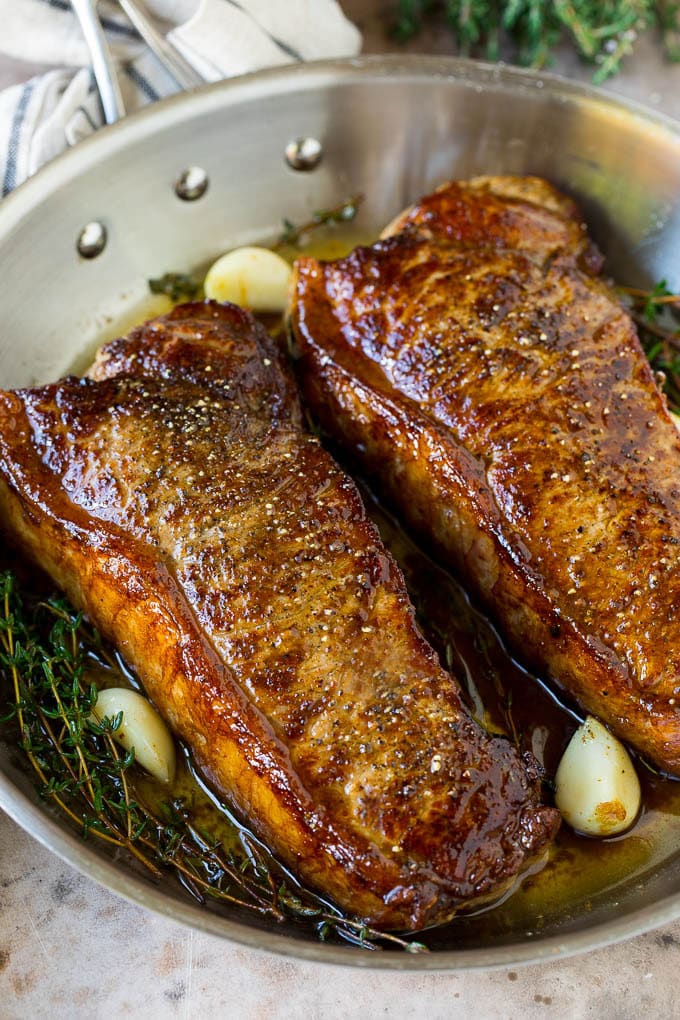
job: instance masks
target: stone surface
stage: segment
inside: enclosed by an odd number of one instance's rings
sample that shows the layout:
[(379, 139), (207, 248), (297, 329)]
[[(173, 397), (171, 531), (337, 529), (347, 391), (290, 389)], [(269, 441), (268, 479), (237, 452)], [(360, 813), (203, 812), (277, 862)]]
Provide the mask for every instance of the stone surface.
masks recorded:
[(97, 1018), (130, 1016), (199, 1018), (228, 1016), (244, 1020), (355, 1018), (359, 1020), (381, 1016), (404, 1018), (485, 1018), (634, 1020), (677, 1016), (677, 974), (680, 963), (680, 923), (588, 955), (549, 964), (497, 971), (422, 975), (348, 969), (294, 961), (251, 950), (187, 930), (128, 903), (88, 881), (30, 839), (6, 817), (0, 815), (0, 1015), (3, 1019), (37, 1017)]
[[(352, 970), (297, 962), (249, 950), (183, 928), (148, 913), (93, 884), (37, 844), (0, 813), (0, 1018), (193, 1017), (230, 1015), (240, 1020), (309, 1017), (371, 1018), (380, 1015), (408, 1018), (538, 1018), (559, 1017), (621, 1020), (677, 1016), (677, 974), (680, 967), (680, 922), (587, 956), (514, 970), (424, 975)], [(650, 39), (608, 88), (680, 118), (680, 66), (664, 65)], [(345, 0), (343, 6), (365, 31), (367, 52), (388, 50), (378, 15), (386, 3)], [(28, 76), (40, 68), (0, 59), (0, 87)], [(445, 35), (431, 33), (410, 44), (411, 51), (447, 52), (451, 44)], [(565, 52), (553, 69), (587, 81), (591, 72)]]
[(235, 946), (214, 937), (194, 933), (140, 909), (92, 884), (30, 839), (5, 816), (0, 816), (0, 1016), (4, 1018), (51, 1017), (87, 1018), (136, 1016), (197, 1018), (229, 1016), (243, 1020), (354, 1018), (361, 1020), (382, 1016), (405, 1018), (488, 1018), (634, 1020), (677, 1016), (677, 974), (680, 963), (680, 923), (609, 948), (564, 961), (509, 970), (425, 975), (368, 971), (297, 962)]

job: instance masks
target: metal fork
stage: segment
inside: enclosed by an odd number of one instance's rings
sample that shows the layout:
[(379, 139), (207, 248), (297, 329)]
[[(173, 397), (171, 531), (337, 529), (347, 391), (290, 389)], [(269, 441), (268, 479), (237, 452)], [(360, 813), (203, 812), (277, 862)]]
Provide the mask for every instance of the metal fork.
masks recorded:
[[(111, 124), (125, 115), (125, 109), (114, 62), (97, 13), (98, 0), (71, 0), (72, 7), (79, 21), (91, 56), (92, 66), (100, 95), (106, 124)], [(159, 61), (182, 90), (190, 90), (204, 84), (205, 80), (157, 30), (141, 7), (133, 0), (119, 0), (119, 4), (140, 36), (146, 43)]]
[(100, 95), (106, 124), (111, 124), (125, 115), (125, 108), (117, 77), (115, 65), (104, 34), (97, 12), (97, 0), (71, 0), (72, 7), (79, 21), (91, 57), (92, 67)]
[(144, 40), (161, 64), (169, 73), (182, 90), (187, 91), (205, 84), (205, 80), (186, 60), (182, 55), (155, 27), (142, 7), (134, 0), (118, 0), (119, 4), (140, 36)]

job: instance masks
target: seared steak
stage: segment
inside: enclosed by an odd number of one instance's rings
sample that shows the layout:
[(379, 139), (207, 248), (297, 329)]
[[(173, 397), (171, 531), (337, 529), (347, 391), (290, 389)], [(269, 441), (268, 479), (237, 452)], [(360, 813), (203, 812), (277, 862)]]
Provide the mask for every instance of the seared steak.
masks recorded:
[(493, 612), (520, 659), (546, 673), (623, 738), (665, 770), (680, 774), (680, 440), (630, 319), (612, 291), (596, 277), (602, 265), (572, 202), (538, 179), (482, 178), (446, 185), (402, 214), (380, 242), (332, 263), (299, 259), (292, 319), (307, 399), (326, 429), (372, 473), (409, 523), (424, 532)]
[(249, 315), (233, 306), (185, 305), (105, 347), (88, 379), (71, 378), (42, 388), (0, 394), (0, 515), (3, 525), (120, 649), (173, 729), (187, 741), (203, 771), (287, 864), (346, 909), (385, 928), (413, 929), (448, 918), (460, 905), (498, 894), (549, 840), (557, 828), (557, 812), (539, 805), (535, 767), (502, 738), (488, 736), (466, 713), (459, 690), (417, 630), (402, 576), (365, 513), (357, 488), (302, 425), (298, 400), (271, 340)]

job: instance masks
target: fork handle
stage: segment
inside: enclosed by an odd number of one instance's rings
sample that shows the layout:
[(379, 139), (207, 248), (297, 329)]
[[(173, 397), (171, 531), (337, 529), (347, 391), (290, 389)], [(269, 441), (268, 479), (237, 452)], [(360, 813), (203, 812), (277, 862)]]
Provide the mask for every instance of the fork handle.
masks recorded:
[(96, 9), (96, 0), (71, 0), (73, 9), (79, 21), (91, 57), (92, 67), (100, 95), (106, 124), (111, 124), (125, 115), (125, 109), (114, 64)]
[(168, 42), (152, 23), (141, 6), (134, 0), (118, 0), (119, 4), (138, 33), (181, 89), (187, 91), (205, 84), (205, 80), (180, 53), (177, 49)]

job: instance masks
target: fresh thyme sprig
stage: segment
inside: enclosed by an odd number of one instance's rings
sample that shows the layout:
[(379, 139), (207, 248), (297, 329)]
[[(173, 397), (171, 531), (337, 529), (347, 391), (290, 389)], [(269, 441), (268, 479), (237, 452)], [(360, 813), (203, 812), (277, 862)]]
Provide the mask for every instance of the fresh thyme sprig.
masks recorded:
[(321, 227), (331, 225), (348, 223), (355, 219), (363, 199), (363, 195), (357, 195), (345, 199), (336, 206), (330, 209), (314, 212), (311, 219), (303, 224), (297, 225), (286, 218), (283, 219), (283, 230), (274, 247), (276, 249), (286, 247), (295, 247), (299, 245), (304, 236)]
[(200, 827), (181, 797), (154, 807), (142, 793), (141, 773), (131, 752), (124, 754), (111, 736), (120, 725), (119, 716), (97, 722), (91, 715), (99, 690), (87, 678), (93, 664), (115, 666), (115, 658), (109, 653), (95, 630), (60, 595), (32, 603), (22, 599), (14, 573), (0, 573), (0, 693), (8, 706), (0, 721), (18, 725), (19, 741), (34, 772), (40, 796), (68, 818), (84, 837), (97, 839), (132, 855), (155, 879), (170, 870), (198, 901), (217, 900), (267, 917), (312, 927), (322, 940), (332, 933), (347, 941), (374, 951), (388, 944), (412, 953), (427, 951), (421, 943), (377, 931), (350, 917), (297, 883), (260, 843), (234, 822), (235, 849), (228, 849)]
[(660, 374), (660, 380), (671, 410), (680, 414), (680, 331), (676, 317), (680, 311), (680, 294), (673, 294), (667, 289), (666, 281), (662, 280), (651, 290), (628, 287), (619, 288), (629, 308), (630, 313), (637, 326), (642, 345), (653, 369)]
[(203, 282), (187, 273), (173, 272), (167, 272), (158, 278), (152, 278), (148, 280), (149, 291), (153, 294), (162, 294), (167, 296), (172, 302), (189, 301), (199, 298), (202, 292)]
[(535, 0), (397, 0), (388, 16), (392, 33), (397, 39), (405, 41), (418, 34), (427, 20), (443, 24), (451, 33), (462, 54), (486, 57), (495, 61), (507, 48), (509, 58), (523, 65), (539, 68), (549, 63), (555, 48), (562, 38), (567, 38), (582, 59), (595, 65), (594, 82), (600, 83), (619, 71), (622, 59), (632, 53), (638, 37), (651, 26), (657, 26), (666, 58), (675, 61), (680, 60), (680, 2), (676, 0), (551, 0), (544, 2)]

